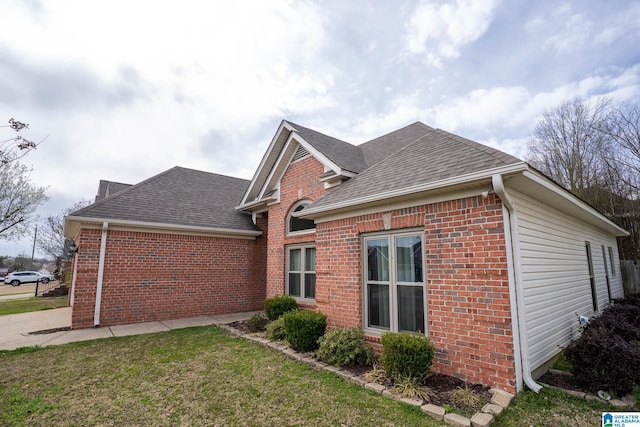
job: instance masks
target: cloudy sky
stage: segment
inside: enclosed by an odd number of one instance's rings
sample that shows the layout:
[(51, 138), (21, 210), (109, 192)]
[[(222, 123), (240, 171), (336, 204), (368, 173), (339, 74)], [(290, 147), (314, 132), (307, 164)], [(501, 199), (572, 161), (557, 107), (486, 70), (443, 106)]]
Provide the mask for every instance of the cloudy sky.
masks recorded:
[[(275, 0), (264, 1), (4, 0), (0, 15), (0, 123), (13, 118), (31, 124), (26, 136), (33, 140), (48, 138), (22, 161), (33, 168), (32, 182), (48, 188), (49, 201), (38, 210), (41, 217), (56, 213), (82, 199), (94, 199), (100, 178), (134, 184), (176, 165), (250, 179), (282, 119), (287, 119), (347, 141), (358, 144), (418, 120), (495, 147), (523, 158), (530, 130), (542, 112), (578, 95), (586, 99), (607, 96), (618, 102), (635, 99), (640, 95), (640, 1), (619, 0), (541, 1), (458, 0), (454, 1), (297, 1)], [(31, 254), (31, 235), (18, 242), (0, 241), (0, 255)], [(0, 138), (8, 135), (6, 128), (0, 128)]]

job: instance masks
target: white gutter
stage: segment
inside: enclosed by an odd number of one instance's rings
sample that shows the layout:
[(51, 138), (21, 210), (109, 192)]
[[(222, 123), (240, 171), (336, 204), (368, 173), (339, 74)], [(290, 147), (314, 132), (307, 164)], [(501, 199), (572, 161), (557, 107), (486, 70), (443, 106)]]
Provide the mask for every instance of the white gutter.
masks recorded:
[(101, 300), (102, 294), (103, 278), (106, 248), (107, 234), (109, 223), (105, 221), (102, 226), (102, 231), (100, 251), (99, 258), (98, 275), (97, 280), (96, 295), (94, 317), (94, 327), (99, 327), (100, 325)]
[(107, 221), (113, 226), (136, 227), (153, 230), (158, 229), (164, 231), (172, 231), (177, 233), (186, 232), (214, 234), (219, 234), (225, 236), (234, 236), (248, 238), (254, 238), (262, 235), (262, 231), (250, 230), (244, 230), (186, 225), (180, 225), (165, 223), (158, 223), (142, 221), (110, 219), (103, 219), (92, 217), (68, 216), (64, 218), (64, 231), (65, 237), (73, 238), (73, 232), (76, 231), (71, 229), (72, 222), (83, 223), (97, 223)]
[(508, 222), (505, 220), (505, 239), (509, 270), (514, 274), (509, 274), (509, 279), (511, 314), (513, 325), (513, 333), (516, 364), (516, 381), (519, 389), (523, 380), (530, 389), (537, 393), (543, 388), (531, 377), (531, 368), (528, 350), (528, 342), (526, 330), (526, 324), (524, 298), (522, 291), (522, 276), (519, 262), (520, 254), (516, 207), (506, 190), (501, 174), (496, 174), (491, 177), (495, 193), (499, 196), (503, 204), (503, 215), (508, 216)]
[(305, 209), (302, 218), (308, 218), (314, 215), (332, 211), (340, 209), (349, 208), (357, 205), (382, 201), (392, 198), (410, 195), (412, 194), (465, 183), (490, 178), (496, 174), (504, 174), (521, 172), (527, 170), (527, 164), (523, 162), (513, 164), (453, 177), (427, 183), (374, 194), (359, 198), (355, 198), (325, 206), (313, 208), (313, 204)]

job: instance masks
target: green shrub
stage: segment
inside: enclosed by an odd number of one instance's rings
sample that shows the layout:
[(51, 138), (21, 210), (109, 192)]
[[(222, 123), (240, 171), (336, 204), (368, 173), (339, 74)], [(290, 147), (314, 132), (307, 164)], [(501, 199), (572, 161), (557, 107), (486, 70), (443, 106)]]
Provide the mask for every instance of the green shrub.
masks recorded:
[(295, 299), (289, 296), (283, 295), (281, 296), (277, 296), (270, 298), (265, 299), (264, 303), (265, 313), (267, 317), (270, 321), (274, 321), (284, 314), (288, 312), (298, 310), (298, 305)]
[(373, 347), (365, 341), (364, 334), (360, 328), (346, 328), (344, 329), (333, 329), (319, 339), (319, 348), (316, 355), (319, 359), (329, 364), (342, 367), (343, 366), (369, 365), (374, 361)]
[(297, 351), (312, 351), (318, 349), (318, 340), (325, 332), (327, 321), (327, 316), (321, 313), (309, 311), (293, 311), (283, 315), (285, 332), (285, 337), (291, 348)]
[(264, 315), (260, 314), (256, 314), (246, 321), (247, 326), (250, 332), (255, 332), (264, 331), (268, 322), (268, 320)]
[(383, 346), (381, 363), (386, 373), (387, 377), (395, 381), (410, 377), (422, 380), (428, 375), (434, 354), (434, 347), (429, 338), (407, 333), (386, 333), (382, 335), (381, 342)]
[(282, 316), (277, 319), (267, 324), (266, 328), (266, 332), (267, 338), (273, 341), (280, 341), (285, 339), (284, 316)]

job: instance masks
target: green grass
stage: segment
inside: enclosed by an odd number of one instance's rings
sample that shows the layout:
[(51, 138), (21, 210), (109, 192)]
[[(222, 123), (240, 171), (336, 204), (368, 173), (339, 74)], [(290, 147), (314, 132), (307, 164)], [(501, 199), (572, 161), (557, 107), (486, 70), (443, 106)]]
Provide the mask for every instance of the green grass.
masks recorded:
[(395, 401), (352, 384), (334, 374), (313, 369), (284, 357), (281, 353), (228, 335), (216, 327), (199, 327), (145, 335), (105, 339), (37, 349), (27, 352), (23, 349), (0, 353), (0, 425), (250, 425), (342, 425), (346, 426), (379, 425), (435, 426), (440, 424), (422, 413), (420, 409)]
[[(30, 347), (0, 352), (0, 425), (222, 425), (277, 426), (283, 425), (390, 426), (433, 426), (446, 425), (428, 417), (417, 408), (398, 402), (356, 386), (332, 373), (316, 370), (291, 360), (278, 352), (254, 343), (231, 337), (217, 327), (197, 327), (153, 334), (97, 340), (50, 347)], [(510, 406), (495, 421), (494, 426), (600, 426), (601, 412), (610, 410), (610, 406), (575, 398), (556, 390), (545, 388), (539, 394), (529, 391), (519, 393)]]
[(497, 417), (494, 426), (536, 426), (565, 426), (569, 427), (594, 426), (601, 426), (601, 413), (613, 409), (607, 404), (572, 397), (561, 391), (545, 387), (537, 394), (532, 391), (525, 391), (518, 394), (507, 410)]
[(0, 315), (16, 314), (37, 311), (51, 309), (68, 305), (68, 296), (64, 296), (60, 297), (50, 297), (45, 298), (41, 297), (36, 298), (34, 297), (23, 299), (0, 301)]
[(552, 367), (554, 369), (570, 372), (572, 368), (572, 367), (571, 363), (567, 360), (563, 352), (562, 351)]

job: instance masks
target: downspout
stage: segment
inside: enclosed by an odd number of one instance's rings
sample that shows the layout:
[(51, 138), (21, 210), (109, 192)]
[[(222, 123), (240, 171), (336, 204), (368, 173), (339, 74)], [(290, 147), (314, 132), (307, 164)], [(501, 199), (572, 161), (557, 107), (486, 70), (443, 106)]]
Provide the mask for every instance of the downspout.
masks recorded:
[[(516, 210), (515, 205), (507, 192), (501, 174), (492, 175), (492, 182), (495, 193), (501, 198), (503, 206), (503, 214), (509, 218), (505, 228), (505, 241), (507, 249), (508, 265), (513, 274), (509, 274), (510, 297), (512, 318), (515, 324), (513, 329), (516, 365), (516, 382), (520, 385), (522, 380), (534, 392), (538, 393), (542, 388), (531, 376), (531, 368), (528, 347), (528, 341), (527, 337), (524, 298), (522, 286), (522, 278), (520, 266), (520, 254)], [(517, 374), (520, 369), (520, 375)]]
[(75, 290), (76, 276), (77, 270), (78, 256), (77, 252), (74, 251), (73, 255), (72, 256), (73, 266), (72, 281), (71, 290), (70, 305), (72, 308), (74, 304), (75, 294)]
[(94, 317), (94, 327), (100, 327), (101, 300), (102, 296), (103, 276), (104, 272), (104, 264), (106, 248), (107, 234), (108, 226), (108, 222), (103, 222), (102, 231), (99, 261), (97, 282), (96, 291), (96, 295)]

